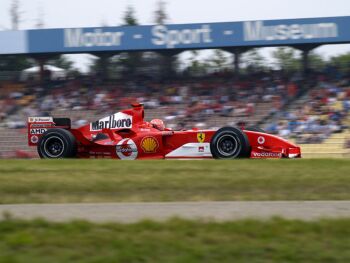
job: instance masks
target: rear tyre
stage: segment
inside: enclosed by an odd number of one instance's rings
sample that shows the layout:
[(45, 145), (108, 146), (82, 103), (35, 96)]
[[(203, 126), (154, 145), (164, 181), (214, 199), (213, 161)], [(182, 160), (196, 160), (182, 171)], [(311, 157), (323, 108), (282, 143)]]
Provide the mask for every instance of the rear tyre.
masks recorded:
[(263, 129), (258, 127), (250, 126), (252, 127), (247, 127), (245, 130), (258, 132), (265, 133), (267, 132)]
[(223, 127), (217, 131), (214, 135), (211, 140), (210, 145), (211, 152), (214, 158), (219, 159), (227, 159), (242, 158), (249, 157), (250, 153), (250, 145), (247, 137), (245, 133), (239, 129), (234, 127)]
[(39, 156), (42, 158), (50, 158), (54, 159), (63, 158), (72, 158), (76, 156), (77, 148), (76, 140), (72, 133), (68, 130), (62, 129), (56, 128), (58, 129), (50, 129), (44, 133), (42, 137), (39, 140), (37, 148)]

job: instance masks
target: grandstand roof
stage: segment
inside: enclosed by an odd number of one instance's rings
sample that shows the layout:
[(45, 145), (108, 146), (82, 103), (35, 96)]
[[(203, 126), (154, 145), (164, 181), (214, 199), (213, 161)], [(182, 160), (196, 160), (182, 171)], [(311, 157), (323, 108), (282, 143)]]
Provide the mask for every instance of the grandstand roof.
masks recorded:
[(54, 53), (58, 54), (81, 53), (136, 51), (144, 51), (171, 50), (180, 51), (192, 49), (202, 49), (244, 47), (262, 47), (286, 45), (290, 46), (350, 43), (350, 32), (348, 28), (350, 21), (350, 16), (342, 17), (309, 18), (301, 19), (265, 20), (233, 22), (211, 23), (154, 25), (141, 26), (100, 27), (78, 28), (67, 28), (32, 30), (16, 31), (0, 31), (0, 54), (27, 54)]

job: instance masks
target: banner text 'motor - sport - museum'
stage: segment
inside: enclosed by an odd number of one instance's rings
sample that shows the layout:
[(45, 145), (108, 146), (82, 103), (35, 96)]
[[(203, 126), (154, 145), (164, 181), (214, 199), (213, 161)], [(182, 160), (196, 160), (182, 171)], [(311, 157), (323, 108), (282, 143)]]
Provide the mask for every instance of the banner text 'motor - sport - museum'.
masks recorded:
[(289, 46), (307, 44), (319, 45), (337, 43), (350, 43), (350, 17), (336, 17), (297, 19), (244, 21), (245, 22), (229, 22), (211, 23), (134, 26), (79, 28), (44, 29), (36, 30), (20, 31), (15, 34), (7, 32), (0, 32), (0, 40), (6, 37), (6, 41), (0, 41), (0, 54), (15, 53), (78, 53), (140, 50), (145, 51), (176, 49), (182, 50), (191, 49), (202, 49), (252, 46), (257, 47), (283, 45)]
[[(263, 21), (249, 21), (244, 23), (244, 41), (251, 41), (277, 40), (300, 39), (333, 38), (338, 36), (338, 29), (337, 24), (333, 23), (303, 24), (294, 24), (290, 25), (282, 24), (270, 26), (264, 25)], [(195, 29), (169, 30), (165, 25), (159, 25), (152, 27), (152, 34), (151, 43), (157, 46), (166, 46), (166, 48), (174, 48), (178, 45), (209, 43), (214, 42), (211, 36), (212, 28), (207, 24)], [(91, 32), (85, 32), (80, 28), (64, 30), (65, 47), (99, 47), (120, 46), (122, 43), (122, 38), (125, 33), (121, 31), (113, 32), (104, 31), (100, 28), (95, 29)], [(140, 34), (139, 38), (143, 38)]]
[[(232, 45), (242, 43), (249, 44), (249, 42), (279, 41), (298, 40), (330, 39), (339, 37), (339, 31), (338, 24), (333, 22), (311, 23), (303, 23), (299, 22), (289, 23), (276, 23), (270, 24), (263, 21), (246, 21), (241, 24), (237, 22), (229, 25), (217, 23), (211, 24), (197, 24), (189, 28), (184, 25), (174, 25), (170, 26), (162, 25), (158, 25), (147, 27), (147, 31), (133, 35), (133, 41), (143, 41), (144, 46), (163, 47), (168, 49), (177, 48), (183, 48), (197, 44), (198, 46), (215, 45)], [(80, 28), (74, 29), (64, 29), (65, 48), (80, 47), (119, 47), (126, 43), (130, 43), (127, 38), (127, 32), (123, 31), (106, 31), (101, 28), (96, 28), (87, 32)]]

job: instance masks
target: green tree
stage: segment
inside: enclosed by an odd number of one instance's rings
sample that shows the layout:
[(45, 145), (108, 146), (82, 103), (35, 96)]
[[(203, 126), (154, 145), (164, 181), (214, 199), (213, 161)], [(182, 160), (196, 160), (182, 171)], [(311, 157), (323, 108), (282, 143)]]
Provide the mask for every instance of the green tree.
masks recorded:
[(248, 70), (255, 71), (259, 71), (264, 70), (268, 68), (266, 64), (265, 58), (262, 56), (257, 48), (253, 48), (245, 53), (243, 56), (243, 62)]
[(287, 72), (293, 72), (300, 71), (301, 69), (301, 63), (300, 59), (297, 55), (295, 49), (287, 47), (281, 47), (276, 50), (272, 53), (273, 57), (276, 61), (277, 66), (281, 69)]
[(334, 66), (335, 66), (343, 72), (348, 73), (350, 72), (350, 52), (336, 56), (331, 57), (330, 59), (330, 63)]
[(38, 6), (38, 16), (35, 23), (35, 28), (39, 29), (43, 29), (45, 27), (44, 16), (44, 12), (42, 6)]
[(164, 1), (160, 0), (159, 0), (156, 5), (156, 9), (154, 13), (154, 22), (159, 25), (165, 25), (168, 20), (168, 16), (165, 9), (166, 3)]
[(200, 76), (205, 75), (208, 71), (210, 67), (209, 63), (205, 61), (200, 61), (198, 58), (199, 52), (196, 50), (192, 50), (191, 52), (190, 50), (191, 56), (188, 61), (189, 63), (189, 64), (185, 71), (190, 75), (193, 76)]
[(29, 67), (33, 66), (33, 62), (25, 56), (23, 55), (2, 55), (4, 56), (0, 56), (0, 71), (21, 71)]
[(64, 69), (68, 71), (74, 71), (73, 62), (70, 60), (64, 55), (61, 55), (56, 58), (54, 58), (48, 61), (48, 64), (51, 65)]
[(327, 61), (325, 61), (324, 57), (319, 54), (315, 52), (310, 52), (308, 57), (309, 63), (309, 68), (316, 71), (321, 71), (326, 67)]
[(126, 10), (123, 17), (123, 25), (130, 26), (134, 26), (139, 24), (136, 17), (134, 8), (130, 5), (129, 5)]
[(213, 55), (209, 58), (208, 62), (216, 69), (222, 70), (223, 69), (228, 65), (228, 58), (229, 57), (225, 56), (225, 52), (219, 49), (215, 49)]
[(9, 12), (10, 12), (11, 24), (12, 31), (13, 30), (17, 30), (19, 29), (19, 25), (21, 21), (21, 18), (22, 12), (20, 9), (20, 1), (18, 0), (12, 0), (12, 1)]

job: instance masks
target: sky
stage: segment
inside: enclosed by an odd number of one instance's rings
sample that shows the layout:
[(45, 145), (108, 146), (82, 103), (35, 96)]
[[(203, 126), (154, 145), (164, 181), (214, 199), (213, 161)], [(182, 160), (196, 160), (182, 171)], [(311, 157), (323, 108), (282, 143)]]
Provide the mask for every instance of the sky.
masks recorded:
[[(220, 22), (254, 20), (320, 17), (337, 16), (350, 16), (350, 0), (214, 0), (166, 0), (166, 10), (169, 16), (169, 23), (197, 23)], [(154, 11), (155, 11), (157, 0), (39, 0), (19, 0), (22, 17), (20, 25), (20, 29), (30, 29), (34, 28), (40, 16), (46, 28), (79, 27), (90, 27), (106, 25), (111, 26), (116, 26), (122, 24), (122, 17), (128, 5), (132, 5), (136, 12), (136, 16), (140, 24), (153, 24)], [(0, 30), (10, 29), (11, 27), (9, 11), (12, 0), (0, 0)], [(317, 48), (317, 52), (327, 57), (347, 52), (350, 52), (350, 45), (330, 45)], [(71, 55), (69, 56), (75, 63), (76, 67), (84, 70), (90, 61), (90, 57), (85, 55)], [(263, 49), (262, 53), (268, 57), (272, 49)]]

